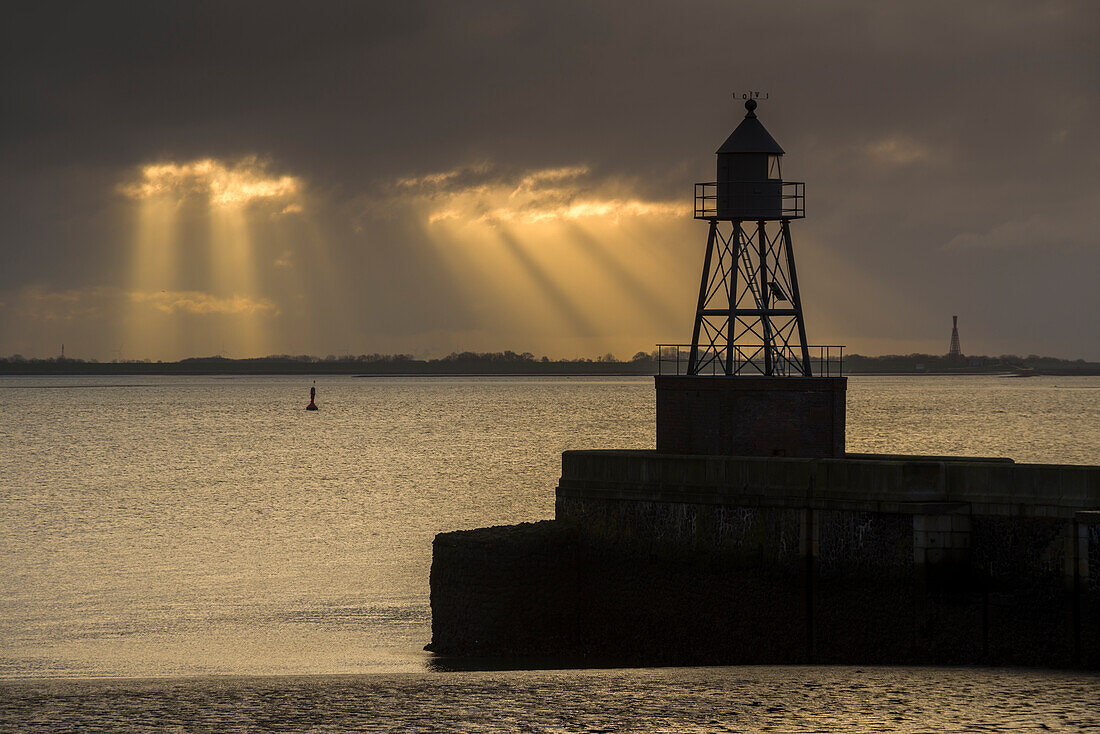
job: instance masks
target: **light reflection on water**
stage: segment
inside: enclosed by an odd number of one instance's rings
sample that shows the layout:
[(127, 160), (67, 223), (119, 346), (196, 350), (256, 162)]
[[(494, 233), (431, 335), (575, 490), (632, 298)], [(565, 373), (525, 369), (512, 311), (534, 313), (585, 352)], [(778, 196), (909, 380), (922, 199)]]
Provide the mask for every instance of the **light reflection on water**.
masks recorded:
[(1081, 731), (1100, 726), (1100, 678), (1078, 674), (1020, 670), (808, 667), (721, 668), (430, 673), (389, 675), (185, 679), (150, 681), (36, 681), (0, 683), (0, 722), (16, 724), (21, 731), (119, 730), (288, 731), (591, 732), (890, 731), (894, 732)]
[[(441, 678), (426, 669), (429, 634), (428, 576), (432, 537), (439, 531), (550, 518), (561, 451), (574, 448), (648, 448), (654, 444), (653, 384), (650, 378), (318, 378), (319, 413), (304, 412), (311, 379), (283, 377), (0, 378), (0, 567), (0, 678), (378, 673), (418, 686), (483, 686), (494, 678)], [(1096, 463), (1100, 452), (1100, 378), (854, 377), (849, 381), (848, 446), (851, 451), (1007, 456), (1029, 462)], [(235, 688), (220, 682), (201, 695), (226, 696)], [(705, 687), (724, 679), (717, 673), (699, 673)], [(368, 692), (388, 684), (346, 683)], [(239, 683), (250, 696), (267, 684)], [(557, 688), (570, 676), (548, 673)]]

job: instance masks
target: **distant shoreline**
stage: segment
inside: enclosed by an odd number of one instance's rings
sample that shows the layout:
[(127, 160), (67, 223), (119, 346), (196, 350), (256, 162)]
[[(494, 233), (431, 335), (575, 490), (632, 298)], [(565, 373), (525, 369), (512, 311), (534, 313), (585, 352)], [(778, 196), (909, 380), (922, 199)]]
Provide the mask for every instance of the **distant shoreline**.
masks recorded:
[[(598, 371), (573, 370), (547, 371), (408, 371), (366, 372), (318, 369), (288, 370), (206, 370), (146, 369), (63, 370), (0, 370), (0, 377), (90, 377), (95, 376), (114, 377), (137, 376), (318, 376), (344, 376), (358, 378), (457, 377), (656, 377), (656, 372), (618, 370)], [(1100, 376), (1100, 369), (1078, 370), (1038, 370), (1021, 373), (1007, 370), (987, 371), (883, 371), (845, 370), (842, 376), (905, 376), (909, 377), (982, 376), (1021, 378), (1045, 376), (1073, 377)]]
[[(100, 362), (62, 358), (27, 359), (17, 356), (0, 359), (0, 376), (74, 376), (179, 375), (183, 376), (280, 375), (345, 375), (362, 377), (581, 376), (652, 376), (660, 373), (675, 374), (676, 367), (685, 368), (687, 361), (686, 351), (657, 360), (656, 353), (639, 352), (630, 360), (619, 360), (609, 354), (596, 360), (582, 359), (556, 360), (508, 351), (499, 353), (456, 353), (440, 359), (420, 360), (408, 355), (368, 355), (318, 358), (307, 355), (294, 356), (286, 355), (248, 359), (230, 359), (222, 357), (191, 358), (172, 362), (154, 362), (147, 360)], [(843, 374), (868, 376), (995, 375), (1024, 377), (1040, 375), (1073, 376), (1100, 376), (1100, 363), (1046, 357), (1005, 355), (1000, 357), (972, 356), (954, 359), (939, 355), (910, 354), (875, 357), (851, 354), (843, 356)], [(841, 366), (838, 360), (832, 360), (829, 369), (835, 373)]]

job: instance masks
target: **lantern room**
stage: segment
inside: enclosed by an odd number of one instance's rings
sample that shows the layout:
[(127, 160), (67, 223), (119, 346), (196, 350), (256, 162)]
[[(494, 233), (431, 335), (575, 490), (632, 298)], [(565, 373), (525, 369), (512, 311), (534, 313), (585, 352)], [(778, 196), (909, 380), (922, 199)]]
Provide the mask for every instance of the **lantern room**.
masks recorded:
[(794, 182), (785, 183), (782, 178), (781, 161), (784, 151), (755, 116), (756, 101), (750, 98), (745, 104), (747, 115), (717, 151), (717, 175), (715, 183), (696, 184), (696, 218), (726, 220), (770, 220), (790, 218), (800, 218), (804, 215), (803, 198), (803, 184)]

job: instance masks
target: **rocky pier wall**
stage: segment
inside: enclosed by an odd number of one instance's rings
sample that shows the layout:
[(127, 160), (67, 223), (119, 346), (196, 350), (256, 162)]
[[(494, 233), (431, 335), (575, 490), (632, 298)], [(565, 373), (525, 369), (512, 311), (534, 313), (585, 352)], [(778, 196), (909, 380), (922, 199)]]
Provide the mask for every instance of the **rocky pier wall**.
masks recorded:
[(1100, 467), (1022, 465), (1003, 460), (891, 457), (808, 459), (671, 455), (642, 451), (565, 452), (554, 521), (442, 534), (436, 537), (432, 571), (433, 651), (453, 655), (586, 657), (649, 664), (836, 663), (960, 664), (973, 663), (1100, 668)]

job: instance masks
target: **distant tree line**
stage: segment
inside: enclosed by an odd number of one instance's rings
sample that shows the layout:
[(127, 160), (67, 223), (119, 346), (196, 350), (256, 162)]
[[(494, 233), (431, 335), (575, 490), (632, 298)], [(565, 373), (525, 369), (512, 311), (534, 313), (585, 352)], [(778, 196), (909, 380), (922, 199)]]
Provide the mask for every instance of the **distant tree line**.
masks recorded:
[(959, 357), (915, 353), (901, 355), (866, 356), (857, 354), (844, 355), (844, 371), (849, 374), (870, 373), (963, 374), (976, 373), (1034, 373), (1057, 374), (1100, 374), (1100, 363), (1082, 360), (1068, 360), (1031, 354), (1026, 356), (1007, 354), (997, 356), (977, 355), (966, 355)]
[[(142, 360), (117, 360), (109, 362), (55, 357), (41, 359), (24, 357), (18, 354), (0, 358), (0, 374), (355, 374), (376, 375), (539, 374), (652, 375), (658, 371), (657, 352), (638, 352), (626, 362), (609, 353), (592, 358), (582, 357), (560, 360), (525, 352), (454, 352), (442, 358), (423, 360), (408, 354), (329, 355), (325, 356), (279, 354), (260, 358), (234, 359), (218, 356), (188, 358), (173, 362)], [(844, 355), (844, 374), (967, 374), (998, 373), (1083, 375), (1100, 373), (1100, 363), (1030, 355), (966, 356), (961, 358), (916, 353), (903, 355), (868, 356), (856, 354)], [(681, 362), (686, 365), (686, 353), (681, 353)]]
[(455, 352), (438, 359), (422, 360), (408, 354), (390, 354), (330, 355), (324, 356), (279, 354), (260, 358), (234, 359), (218, 356), (188, 358), (172, 362), (141, 360), (117, 360), (109, 362), (58, 357), (29, 359), (17, 354), (0, 360), (0, 374), (344, 374), (619, 374), (653, 374), (656, 365), (650, 356), (644, 353), (629, 362), (621, 362), (610, 352), (594, 358), (552, 359), (546, 356), (537, 357), (530, 352), (518, 353), (509, 350), (502, 352)]

